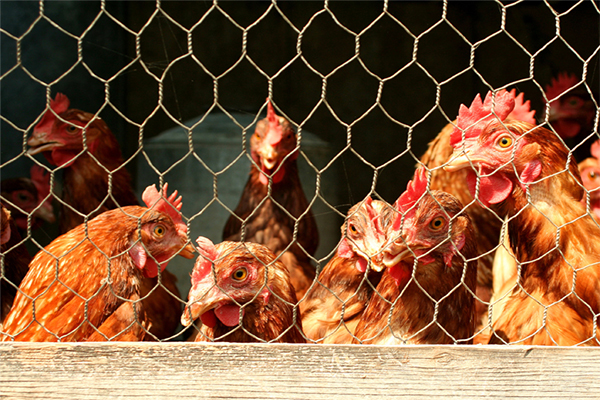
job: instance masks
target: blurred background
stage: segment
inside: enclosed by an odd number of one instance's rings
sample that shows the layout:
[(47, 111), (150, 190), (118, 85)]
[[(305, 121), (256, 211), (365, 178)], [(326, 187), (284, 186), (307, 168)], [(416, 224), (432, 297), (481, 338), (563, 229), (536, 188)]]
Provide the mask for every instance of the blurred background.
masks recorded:
[[(470, 104), (476, 94), (504, 87), (524, 91), (539, 119), (543, 112), (542, 90), (558, 72), (568, 71), (580, 78), (586, 69), (588, 86), (598, 89), (600, 32), (598, 5), (591, 1), (449, 1), (329, 1), (326, 6), (318, 1), (237, 1), (161, 1), (118, 1), (81, 1), (4, 1), (0, 2), (1, 179), (25, 175), (34, 161), (24, 154), (26, 139), (45, 110), (48, 98), (61, 91), (71, 99), (71, 107), (98, 114), (105, 120), (118, 139), (139, 194), (146, 185), (164, 180), (184, 195), (184, 215), (192, 220), (192, 240), (200, 233), (218, 242), (228, 212), (215, 198), (234, 209), (238, 201), (251, 164), (243, 154), (256, 120), (266, 116), (265, 99), (271, 94), (278, 113), (286, 116), (301, 133), (300, 168), (307, 198), (312, 199), (322, 238), (317, 257), (324, 260), (338, 243), (340, 226), (347, 209), (374, 190), (372, 195), (393, 203), (413, 174), (416, 162), (443, 126), (456, 117), (460, 103)], [(54, 226), (45, 226), (34, 235), (43, 246), (56, 236)], [(185, 282), (192, 265), (188, 262), (178, 274)], [(194, 153), (188, 151), (188, 133), (192, 138)]]

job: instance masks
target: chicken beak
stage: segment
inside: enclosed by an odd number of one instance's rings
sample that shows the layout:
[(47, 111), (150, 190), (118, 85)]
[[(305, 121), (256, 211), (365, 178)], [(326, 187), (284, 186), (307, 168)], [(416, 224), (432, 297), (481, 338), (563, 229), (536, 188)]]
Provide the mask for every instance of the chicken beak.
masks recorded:
[(477, 166), (482, 160), (479, 159), (472, 155), (468, 151), (454, 157), (455, 152), (447, 164), (442, 168), (448, 172), (454, 172), (466, 168), (473, 166)]
[(194, 258), (195, 254), (195, 250), (193, 246), (190, 244), (189, 244), (182, 248), (178, 254), (178, 255), (183, 257), (187, 259), (191, 259)]
[(398, 264), (402, 261), (408, 258), (413, 256), (413, 254), (408, 247), (404, 242), (400, 241), (400, 243), (391, 243), (389, 247), (384, 251), (383, 256), (382, 263), (385, 267), (390, 268)]
[(184, 326), (189, 326), (202, 315), (208, 311), (214, 308), (223, 300), (227, 299), (226, 295), (215, 285), (211, 274), (207, 278), (195, 285), (190, 289), (188, 302), (181, 317), (181, 324)]
[(47, 206), (43, 203), (38, 209), (34, 211), (33, 216), (40, 218), (45, 221), (49, 223), (54, 223), (56, 220), (53, 210), (51, 206)]

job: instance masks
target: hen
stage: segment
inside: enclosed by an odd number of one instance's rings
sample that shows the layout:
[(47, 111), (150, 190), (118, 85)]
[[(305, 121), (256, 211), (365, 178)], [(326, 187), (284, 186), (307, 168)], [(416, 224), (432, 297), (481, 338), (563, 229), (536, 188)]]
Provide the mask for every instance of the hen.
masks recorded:
[(14, 222), (11, 217), (11, 213), (2, 205), (0, 205), (1, 218), (0, 253), (3, 271), (0, 286), (0, 296), (1, 300), (0, 317), (0, 329), (3, 325), (3, 322), (8, 314), (12, 305), (17, 292), (17, 288), (28, 271), (28, 265), (31, 259), (25, 247), (22, 242), (21, 237)]
[[(586, 159), (579, 163), (578, 168), (581, 175), (582, 181), (585, 188), (589, 193), (589, 208), (591, 213), (599, 224), (600, 222), (600, 139), (591, 146), (591, 151), (592, 157)], [(581, 202), (587, 207), (587, 196), (585, 194)]]
[(20, 286), (12, 308), (5, 321), (3, 340), (30, 341), (89, 341), (118, 340), (123, 341), (142, 340), (151, 322), (147, 319), (142, 299), (141, 276), (155, 277), (176, 254), (189, 258), (193, 257), (193, 248), (187, 242), (187, 228), (180, 216), (181, 198), (175, 199), (176, 192), (167, 198), (166, 185), (162, 196), (153, 185), (147, 188), (142, 196), (148, 207), (129, 206), (105, 212), (54, 240), (31, 261), (29, 271)]
[(287, 268), (269, 249), (259, 243), (223, 242), (215, 246), (210, 240), (200, 236), (197, 240), (199, 254), (191, 276), (192, 286), (189, 293), (189, 299), (181, 318), (182, 325), (189, 326), (199, 317), (202, 322), (202, 327), (196, 337), (195, 341), (256, 342), (277, 342), (306, 343), (302, 331), (302, 322), (295, 306), (297, 301)]
[[(450, 137), (454, 129), (454, 123), (448, 123), (434, 140), (429, 143), (428, 149), (421, 158), (421, 163), (431, 172), (430, 183), (430, 189), (443, 191), (453, 195), (466, 207), (466, 211), (472, 222), (477, 240), (477, 255), (480, 256), (477, 279), (477, 313), (480, 319), (484, 319), (487, 311), (487, 305), (492, 295), (494, 249), (498, 246), (502, 224), (503, 215), (499, 215), (475, 202), (467, 187), (466, 178), (467, 171), (448, 172), (442, 168), (449, 160), (453, 152), (453, 148), (450, 143)], [(524, 93), (517, 95), (514, 89), (508, 93), (515, 99), (515, 107), (512, 112), (512, 118), (528, 122), (535, 123), (534, 115), (535, 111), (530, 110), (530, 101), (524, 102)]]
[[(37, 125), (28, 141), (30, 155), (43, 153), (49, 162), (64, 169), (63, 182), (63, 192), (60, 199), (61, 205), (60, 228), (63, 233), (83, 223), (85, 214), (90, 218), (105, 211), (129, 205), (138, 205), (138, 201), (132, 189), (130, 175), (123, 166), (123, 160), (117, 140), (103, 120), (93, 114), (75, 109), (69, 109), (70, 103), (67, 97), (59, 92), (50, 103), (50, 108)], [(181, 311), (180, 293), (176, 285), (176, 277), (168, 271), (161, 275), (161, 285), (156, 278), (144, 278), (141, 283), (144, 293), (151, 293), (144, 300), (146, 312), (153, 322), (151, 332), (147, 339), (156, 338), (163, 339), (172, 335), (176, 329)], [(85, 144), (83, 134), (85, 130)]]
[(42, 167), (35, 165), (31, 169), (30, 174), (31, 178), (27, 178), (23, 177), (6, 179), (0, 183), (1, 189), (2, 203), (11, 213), (12, 218), (19, 230), (23, 231), (27, 231), (28, 219), (31, 215), (31, 228), (37, 228), (42, 224), (41, 220), (51, 223), (55, 222), (55, 216), (53, 210), (50, 193), (49, 176)]
[(234, 215), (230, 216), (224, 228), (223, 239), (229, 241), (242, 241), (263, 244), (278, 256), (282, 253), (281, 259), (290, 271), (291, 281), (296, 291), (297, 299), (302, 299), (305, 293), (314, 280), (315, 270), (311, 263), (310, 255), (314, 255), (319, 241), (317, 226), (300, 183), (296, 159), (299, 153), (296, 134), (288, 120), (275, 114), (273, 106), (268, 100), (266, 118), (258, 122), (254, 134), (250, 140), (250, 147), (253, 163), (249, 177)]
[(508, 228), (511, 250), (520, 266), (517, 282), (504, 300), (502, 312), (494, 317), (490, 343), (513, 343), (529, 345), (556, 345), (599, 344), (596, 318), (600, 310), (600, 229), (580, 201), (584, 192), (576, 163), (573, 158), (568, 159), (568, 150), (553, 132), (509, 117), (514, 107), (514, 99), (505, 92), (497, 92), (492, 114), (492, 96), (488, 95), (484, 103), (477, 95), (470, 108), (461, 105), (456, 128), (450, 140), (456, 152), (445, 168), (450, 171), (466, 169), (468, 185), (472, 195), (479, 186), (478, 200), (508, 217)]
[(351, 343), (356, 326), (380, 279), (382, 267), (379, 261), (381, 249), (386, 240), (386, 233), (394, 210), (384, 202), (369, 198), (352, 207), (348, 212), (347, 218), (341, 229), (342, 237), (337, 252), (319, 274), (318, 280), (308, 292), (305, 300), (300, 303), (304, 331), (309, 340), (319, 343), (330, 344)]
[(383, 252), (383, 263), (386, 269), (356, 329), (356, 343), (371, 344), (436, 344), (471, 343), (475, 327), (475, 301), (474, 296), (477, 274), (477, 261), (473, 259), (477, 254), (476, 240), (468, 214), (464, 213), (462, 204), (453, 196), (441, 191), (427, 191), (427, 180), (424, 169), (418, 168), (413, 181), (409, 182), (407, 188), (394, 205), (399, 212), (394, 215), (391, 228), (388, 233), (388, 243)]

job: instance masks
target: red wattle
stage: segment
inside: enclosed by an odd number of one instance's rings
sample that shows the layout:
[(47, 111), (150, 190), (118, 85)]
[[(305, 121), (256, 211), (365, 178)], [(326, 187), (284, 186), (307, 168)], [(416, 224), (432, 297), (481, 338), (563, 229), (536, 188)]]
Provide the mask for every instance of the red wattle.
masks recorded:
[(214, 328), (216, 325), (217, 320), (213, 309), (211, 309), (200, 316), (202, 323), (210, 328)]

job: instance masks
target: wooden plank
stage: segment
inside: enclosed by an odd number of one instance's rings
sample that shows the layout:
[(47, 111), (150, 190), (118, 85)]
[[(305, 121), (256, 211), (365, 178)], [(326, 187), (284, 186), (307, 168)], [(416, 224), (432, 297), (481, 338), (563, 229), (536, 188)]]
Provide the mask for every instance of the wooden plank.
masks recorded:
[(561, 398), (598, 399), (600, 395), (600, 348), (569, 348), (505, 346), (343, 346), (254, 344), (136, 343), (77, 343), (73, 344), (19, 343), (0, 344), (0, 399), (101, 399), (138, 398), (151, 399), (166, 398), (189, 399), (306, 399), (459, 398), (556, 399)]

